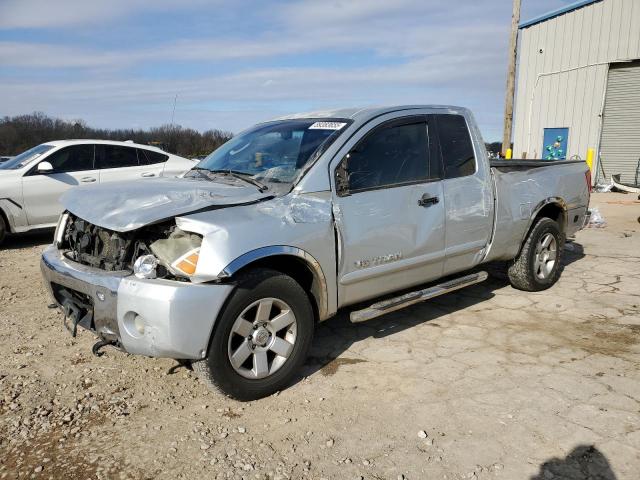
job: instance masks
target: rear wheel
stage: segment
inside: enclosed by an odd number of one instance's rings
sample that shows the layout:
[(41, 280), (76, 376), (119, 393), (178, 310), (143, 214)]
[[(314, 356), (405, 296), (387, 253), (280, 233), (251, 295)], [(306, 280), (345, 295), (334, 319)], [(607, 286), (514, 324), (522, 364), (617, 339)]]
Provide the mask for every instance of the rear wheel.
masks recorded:
[(293, 278), (272, 270), (262, 269), (253, 272), (241, 279), (237, 287), (217, 321), (207, 358), (193, 363), (194, 370), (211, 386), (239, 400), (252, 400), (264, 397), (282, 389), (292, 381), (307, 355), (313, 335), (314, 319), (311, 304), (304, 290)]
[(551, 287), (559, 278), (561, 270), (561, 263), (564, 246), (564, 237), (556, 221), (548, 218), (541, 218), (533, 227), (518, 256), (509, 264), (508, 274), (511, 285), (515, 288), (526, 291), (540, 291)]

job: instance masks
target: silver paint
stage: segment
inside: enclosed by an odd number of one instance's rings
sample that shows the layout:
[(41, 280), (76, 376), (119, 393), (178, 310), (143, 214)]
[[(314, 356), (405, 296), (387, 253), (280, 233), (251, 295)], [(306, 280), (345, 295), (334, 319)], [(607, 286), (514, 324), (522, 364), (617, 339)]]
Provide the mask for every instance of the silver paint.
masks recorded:
[[(469, 111), (459, 107), (409, 106), (309, 113), (286, 118), (348, 118), (354, 120), (294, 186), (291, 192), (273, 197), (243, 183), (186, 179), (160, 180), (93, 187), (89, 198), (83, 189), (75, 189), (63, 198), (65, 207), (79, 217), (111, 230), (129, 231), (160, 220), (174, 218), (179, 229), (203, 235), (198, 265), (190, 282), (123, 278), (64, 261), (59, 268), (60, 254), (53, 246), (44, 253), (43, 266), (46, 281), (70, 281), (78, 290), (92, 293), (93, 286), (109, 285), (103, 324), (120, 336), (126, 351), (156, 356), (175, 355), (179, 358), (201, 358), (205, 354), (214, 320), (232, 289), (236, 273), (265, 258), (303, 262), (314, 276), (311, 291), (318, 306), (320, 321), (333, 316), (338, 308), (440, 278), (445, 274), (465, 270), (490, 260), (515, 258), (539, 209), (550, 203), (559, 205), (569, 214), (585, 217), (588, 194), (583, 175), (587, 165), (570, 164), (507, 172), (490, 168), (482, 138)], [(468, 177), (387, 188), (338, 197), (335, 192), (334, 171), (341, 159), (369, 130), (382, 122), (409, 115), (455, 113), (465, 117), (473, 139), (477, 166), (476, 173)], [(126, 324), (134, 319), (130, 311), (144, 317), (144, 335), (131, 331)], [(417, 204), (424, 193), (441, 198), (441, 202), (426, 208)], [(564, 225), (567, 235), (576, 231), (583, 222)]]

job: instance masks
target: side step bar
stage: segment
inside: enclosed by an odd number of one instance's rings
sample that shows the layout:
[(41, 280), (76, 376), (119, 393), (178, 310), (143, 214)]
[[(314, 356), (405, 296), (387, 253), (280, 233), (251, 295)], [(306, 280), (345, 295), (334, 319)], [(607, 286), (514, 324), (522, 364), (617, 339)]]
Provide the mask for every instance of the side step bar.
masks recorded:
[(424, 289), (412, 292), (393, 298), (375, 303), (368, 307), (363, 309), (351, 312), (349, 320), (353, 323), (360, 323), (409, 306), (465, 287), (479, 283), (486, 280), (488, 276), (487, 272), (482, 271), (455, 279)]

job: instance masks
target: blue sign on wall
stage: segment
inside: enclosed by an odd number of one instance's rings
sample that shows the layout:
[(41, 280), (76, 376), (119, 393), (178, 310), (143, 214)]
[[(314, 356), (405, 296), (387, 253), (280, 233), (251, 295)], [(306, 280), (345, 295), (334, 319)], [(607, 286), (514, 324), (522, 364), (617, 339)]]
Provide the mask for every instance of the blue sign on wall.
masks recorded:
[(545, 128), (544, 131), (542, 158), (546, 160), (566, 160), (567, 151), (569, 128)]

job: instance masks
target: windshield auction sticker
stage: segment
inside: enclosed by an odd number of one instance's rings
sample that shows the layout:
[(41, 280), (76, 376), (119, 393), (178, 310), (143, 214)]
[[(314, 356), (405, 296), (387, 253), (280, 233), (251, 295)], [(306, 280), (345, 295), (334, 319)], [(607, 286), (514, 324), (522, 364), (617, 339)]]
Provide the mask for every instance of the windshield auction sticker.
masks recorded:
[(342, 122), (333, 122), (319, 121), (321, 122), (316, 122), (309, 127), (309, 129), (314, 129), (335, 130), (339, 130), (343, 128), (346, 124), (347, 123)]

